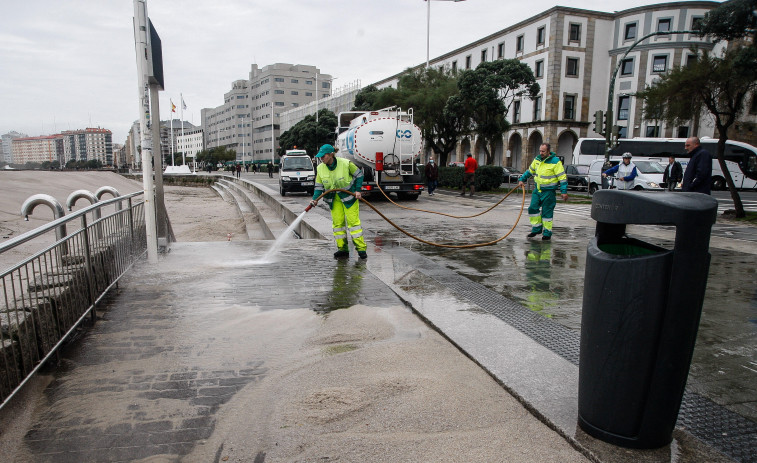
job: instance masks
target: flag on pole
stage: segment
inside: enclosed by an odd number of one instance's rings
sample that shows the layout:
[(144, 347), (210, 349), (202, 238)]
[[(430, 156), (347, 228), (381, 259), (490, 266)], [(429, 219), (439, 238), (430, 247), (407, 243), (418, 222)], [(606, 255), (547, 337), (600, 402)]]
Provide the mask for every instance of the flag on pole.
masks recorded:
[(183, 95), (181, 98), (182, 109), (186, 110), (187, 109), (187, 105), (185, 103), (183, 99)]
[(172, 113), (176, 112), (176, 107), (173, 103), (171, 99), (170, 101), (169, 99), (171, 107), (171, 111)]

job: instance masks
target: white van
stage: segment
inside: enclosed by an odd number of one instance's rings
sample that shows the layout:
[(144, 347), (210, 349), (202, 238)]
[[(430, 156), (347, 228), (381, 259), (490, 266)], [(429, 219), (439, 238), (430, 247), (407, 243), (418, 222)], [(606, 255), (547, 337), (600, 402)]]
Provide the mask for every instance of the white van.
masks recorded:
[(305, 192), (311, 195), (314, 193), (314, 189), (316, 173), (312, 160), (305, 150), (287, 150), (285, 155), (282, 157), (279, 172), (279, 183), (281, 196), (285, 196), (289, 192)]
[[(637, 175), (634, 179), (632, 190), (653, 190), (662, 191), (662, 180), (664, 172), (664, 168), (658, 161), (644, 160), (635, 161), (632, 159), (633, 164), (637, 167)], [(592, 196), (597, 190), (602, 188), (602, 179), (601, 175), (603, 171), (604, 159), (597, 159), (591, 162), (589, 170), (589, 192)], [(618, 157), (612, 158), (610, 160), (612, 167), (621, 162)]]

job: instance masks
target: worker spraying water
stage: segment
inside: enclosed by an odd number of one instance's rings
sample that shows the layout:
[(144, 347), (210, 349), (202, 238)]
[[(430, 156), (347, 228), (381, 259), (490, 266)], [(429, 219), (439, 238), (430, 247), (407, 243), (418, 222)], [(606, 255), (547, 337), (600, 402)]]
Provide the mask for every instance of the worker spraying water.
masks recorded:
[[(339, 259), (349, 258), (349, 239), (351, 239), (360, 259), (367, 259), (366, 247), (359, 215), (359, 203), (362, 196), (361, 191), (363, 179), (363, 170), (348, 159), (337, 157), (333, 146), (325, 143), (319, 150), (315, 157), (321, 159), (322, 163), (318, 165), (316, 172), (315, 187), (313, 198), (306, 212), (318, 203), (321, 197), (329, 204), (331, 212), (334, 238), (338, 249), (334, 254), (334, 258)], [(329, 191), (339, 189), (348, 191)]]

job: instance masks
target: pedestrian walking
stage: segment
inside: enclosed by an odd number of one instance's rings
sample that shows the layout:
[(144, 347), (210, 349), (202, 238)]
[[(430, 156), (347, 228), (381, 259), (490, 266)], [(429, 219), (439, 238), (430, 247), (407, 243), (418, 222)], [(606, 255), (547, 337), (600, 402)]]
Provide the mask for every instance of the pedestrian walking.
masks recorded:
[(683, 176), (683, 172), (682, 167), (680, 163), (676, 161), (674, 156), (669, 156), (669, 163), (665, 170), (663, 174), (663, 183), (665, 183), (668, 191), (674, 191), (678, 183), (682, 181)]
[(475, 192), (475, 172), (478, 167), (477, 161), (473, 158), (471, 153), (468, 153), (464, 165), (464, 171), (463, 186), (462, 191), (460, 195), (464, 196), (468, 186), (470, 186), (470, 197), (474, 196)]
[(622, 162), (619, 164), (608, 169), (602, 173), (602, 177), (606, 177), (615, 174), (616, 180), (614, 184), (617, 189), (624, 190), (632, 190), (634, 185), (634, 180), (638, 174), (636, 166), (631, 162), (632, 154), (627, 152), (622, 155)]
[(564, 201), (568, 201), (567, 188), (568, 184), (563, 165), (555, 153), (551, 152), (549, 144), (541, 144), (539, 151), (539, 155), (534, 159), (529, 167), (520, 177), (518, 186), (525, 188), (524, 182), (530, 177), (534, 177), (535, 189), (532, 193), (531, 200), (528, 210), (530, 222), (532, 226), (531, 232), (526, 236), (530, 239), (542, 233), (542, 240), (547, 241), (551, 240), (553, 225), (553, 216), (556, 203), (556, 192), (559, 186)]
[(425, 167), (425, 175), (427, 183), (428, 193), (432, 197), (437, 186), (438, 178), (438, 166), (436, 165), (433, 157), (431, 157)]
[(334, 236), (337, 248), (334, 258), (338, 259), (349, 258), (349, 246), (348, 233), (361, 260), (367, 258), (367, 246), (363, 237), (363, 232), (359, 215), (359, 203), (362, 196), (361, 191), (363, 179), (363, 170), (346, 158), (337, 157), (333, 146), (329, 144), (323, 144), (315, 157), (322, 160), (316, 170), (315, 188), (311, 205), (317, 205), (319, 198), (325, 191), (333, 189), (344, 189), (354, 193), (354, 196), (344, 192), (330, 192), (322, 197), (330, 207)]
[(241, 164), (237, 163), (239, 164), (236, 164), (235, 169), (236, 173), (236, 177), (239, 178), (241, 177)]
[(683, 192), (698, 192), (706, 194), (711, 194), (712, 171), (712, 157), (710, 153), (700, 145), (700, 141), (698, 137), (689, 137), (685, 143), (685, 149), (690, 154), (690, 158), (683, 176), (682, 185)]
[(245, 164), (244, 169), (245, 167), (245, 173), (249, 173), (249, 164)]
[(273, 173), (274, 167), (272, 162), (267, 163), (267, 167), (269, 178), (273, 178)]

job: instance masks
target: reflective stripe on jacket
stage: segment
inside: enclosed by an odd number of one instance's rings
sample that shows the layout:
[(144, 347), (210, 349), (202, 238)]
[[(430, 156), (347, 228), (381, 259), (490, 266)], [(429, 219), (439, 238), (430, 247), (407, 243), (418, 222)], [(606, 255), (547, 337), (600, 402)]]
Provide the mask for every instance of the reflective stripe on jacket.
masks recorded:
[(539, 155), (533, 160), (528, 170), (522, 174), (519, 180), (525, 182), (529, 177), (533, 176), (538, 191), (547, 190), (557, 190), (559, 185), (562, 194), (567, 194), (567, 176), (561, 161), (556, 157), (554, 153), (550, 153), (546, 159), (542, 160)]

